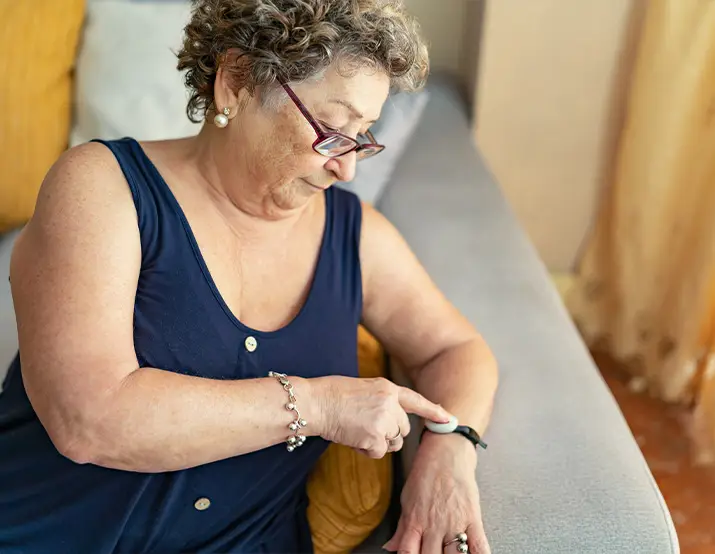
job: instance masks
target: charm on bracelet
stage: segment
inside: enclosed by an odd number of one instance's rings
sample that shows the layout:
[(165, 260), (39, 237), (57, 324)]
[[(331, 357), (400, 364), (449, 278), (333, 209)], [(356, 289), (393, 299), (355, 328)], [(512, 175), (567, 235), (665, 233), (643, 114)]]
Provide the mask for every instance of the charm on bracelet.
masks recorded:
[(277, 379), (289, 396), (288, 402), (284, 407), (289, 411), (294, 412), (294, 418), (288, 426), (288, 428), (293, 434), (287, 437), (286, 442), (286, 447), (288, 452), (292, 452), (297, 448), (303, 445), (306, 440), (306, 436), (301, 433), (301, 430), (308, 425), (307, 421), (301, 417), (300, 413), (296, 404), (296, 399), (292, 385), (288, 379), (287, 375), (270, 371), (269, 376)]

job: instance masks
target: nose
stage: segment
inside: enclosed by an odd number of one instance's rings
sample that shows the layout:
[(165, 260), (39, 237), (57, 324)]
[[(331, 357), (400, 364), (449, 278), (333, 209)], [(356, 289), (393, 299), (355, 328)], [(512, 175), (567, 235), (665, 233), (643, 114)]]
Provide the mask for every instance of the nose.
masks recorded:
[(325, 164), (325, 168), (334, 173), (337, 177), (339, 181), (348, 182), (354, 179), (355, 175), (357, 156), (356, 152), (352, 152), (336, 158), (332, 158)]

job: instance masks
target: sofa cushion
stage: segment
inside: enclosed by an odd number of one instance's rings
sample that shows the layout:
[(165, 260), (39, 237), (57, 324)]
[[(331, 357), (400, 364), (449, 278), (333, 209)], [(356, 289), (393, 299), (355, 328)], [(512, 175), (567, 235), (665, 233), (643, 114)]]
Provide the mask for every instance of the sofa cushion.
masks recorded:
[(183, 81), (183, 75), (176, 69), (177, 61), (175, 53), (181, 45), (183, 27), (189, 21), (191, 5), (189, 1), (171, 2), (163, 1), (89, 0), (87, 7), (87, 17), (78, 59), (75, 95), (76, 115), (70, 141), (73, 146), (96, 138), (113, 139), (131, 136), (139, 140), (155, 140), (177, 138), (196, 134), (201, 126), (191, 122), (186, 115), (187, 94)]
[(393, 535), (395, 531), (387, 520), (383, 520), (379, 527), (362, 543), (352, 551), (355, 554), (385, 554), (385, 550), (382, 549), (382, 545), (389, 541)]
[(0, 235), (0, 391), (2, 388), (2, 384), (10, 363), (16, 354), (18, 345), (17, 340), (17, 332), (9, 280), (9, 273), (10, 259), (13, 245), (19, 231), (8, 234)]
[(3, 81), (0, 91), (0, 167), (0, 233), (26, 222), (33, 212), (38, 190), (48, 170), (67, 146), (67, 138), (70, 124), (72, 72), (84, 11), (84, 0), (47, 0), (17, 1), (5, 0), (0, 3), (0, 20), (2, 24), (0, 35), (0, 71)]

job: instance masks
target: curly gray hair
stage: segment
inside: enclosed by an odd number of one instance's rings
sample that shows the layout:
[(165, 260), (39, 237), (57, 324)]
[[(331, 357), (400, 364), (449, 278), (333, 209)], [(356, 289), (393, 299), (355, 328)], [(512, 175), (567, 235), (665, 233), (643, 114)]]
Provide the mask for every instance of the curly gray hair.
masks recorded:
[(413, 92), (423, 87), (429, 70), (427, 49), (416, 20), (407, 14), (400, 0), (193, 0), (193, 16), (185, 28), (183, 45), (178, 54), (178, 69), (185, 72), (185, 83), (191, 93), (186, 112), (192, 121), (199, 122), (213, 106), (213, 88), (218, 69), (228, 51), (236, 50), (240, 56), (230, 68), (226, 66), (238, 88), (246, 87), (252, 94), (256, 86), (269, 86), (284, 82), (301, 82), (318, 75), (336, 61), (342, 74), (359, 68), (372, 67), (385, 72), (390, 79), (392, 90)]

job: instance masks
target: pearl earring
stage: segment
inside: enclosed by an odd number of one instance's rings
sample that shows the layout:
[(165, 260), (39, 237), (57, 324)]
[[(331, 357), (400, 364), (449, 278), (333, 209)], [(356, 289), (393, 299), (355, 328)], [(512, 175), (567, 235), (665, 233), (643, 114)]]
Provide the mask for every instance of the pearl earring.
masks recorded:
[(222, 112), (217, 114), (214, 118), (214, 124), (220, 128), (224, 128), (228, 125), (229, 121), (228, 117), (230, 114), (230, 109), (227, 107), (225, 107)]

